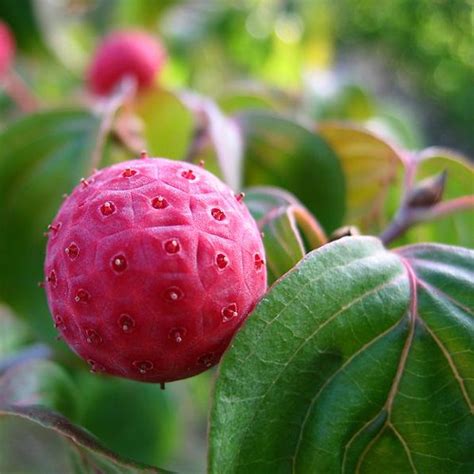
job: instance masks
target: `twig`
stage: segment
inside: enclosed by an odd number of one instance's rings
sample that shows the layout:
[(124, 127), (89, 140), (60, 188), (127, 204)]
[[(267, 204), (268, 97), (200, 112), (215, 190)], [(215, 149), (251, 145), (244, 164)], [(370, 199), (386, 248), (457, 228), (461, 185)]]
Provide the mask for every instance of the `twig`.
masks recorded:
[(451, 214), (465, 210), (474, 209), (474, 196), (464, 196), (443, 202), (441, 202), (431, 207), (423, 208), (411, 208), (402, 206), (400, 210), (386, 230), (380, 236), (381, 241), (386, 245), (399, 237), (411, 227), (420, 223), (432, 220)]

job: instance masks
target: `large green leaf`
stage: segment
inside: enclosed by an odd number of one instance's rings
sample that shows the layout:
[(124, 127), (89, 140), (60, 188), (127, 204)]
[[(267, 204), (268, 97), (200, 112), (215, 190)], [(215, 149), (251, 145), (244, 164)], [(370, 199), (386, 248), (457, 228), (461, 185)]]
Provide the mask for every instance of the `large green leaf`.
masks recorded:
[(42, 279), (44, 252), (46, 244), (43, 234), (58, 209), (63, 193), (69, 192), (86, 172), (98, 129), (98, 119), (86, 111), (77, 109), (45, 112), (29, 116), (14, 123), (0, 134), (0, 220), (2, 227), (0, 234), (0, 253), (2, 257), (2, 269), (0, 273), (0, 298), (7, 302), (19, 315), (28, 316), (32, 327), (43, 336), (48, 336), (51, 340), (54, 333), (48, 314), (45, 297), (36, 284)]
[(404, 248), (395, 253), (387, 251), (376, 238), (350, 236), (329, 244), (313, 252), (270, 289), (235, 339), (220, 366), (211, 418), (210, 441), (210, 472), (241, 473), (294, 472), (299, 473), (366, 472), (471, 473), (474, 468), (472, 449), (474, 438), (473, 408), (474, 384), (473, 329), (474, 287), (474, 252), (457, 247), (422, 245)]
[(259, 185), (274, 185), (286, 189), (294, 194), (317, 218), (327, 232), (331, 232), (341, 224), (345, 212), (346, 190), (344, 175), (338, 158), (321, 137), (296, 122), (267, 112), (248, 112), (237, 116), (245, 139), (245, 182), (246, 186)]
[(166, 472), (152, 467), (138, 464), (124, 459), (100, 445), (98, 441), (89, 433), (83, 429), (72, 424), (64, 417), (50, 410), (40, 406), (0, 406), (0, 444), (2, 451), (0, 458), (0, 472), (9, 473), (35, 474), (39, 473), (58, 474), (118, 473), (123, 474), (151, 473)]

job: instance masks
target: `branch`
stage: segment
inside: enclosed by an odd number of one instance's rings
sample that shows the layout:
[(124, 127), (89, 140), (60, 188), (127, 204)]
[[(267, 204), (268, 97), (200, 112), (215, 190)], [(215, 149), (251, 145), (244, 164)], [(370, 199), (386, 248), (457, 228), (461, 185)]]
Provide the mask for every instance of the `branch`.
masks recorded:
[(381, 241), (386, 245), (399, 237), (411, 227), (420, 223), (440, 218), (444, 216), (471, 209), (474, 209), (474, 196), (464, 196), (439, 203), (431, 207), (423, 208), (414, 208), (402, 207), (390, 225), (380, 236)]

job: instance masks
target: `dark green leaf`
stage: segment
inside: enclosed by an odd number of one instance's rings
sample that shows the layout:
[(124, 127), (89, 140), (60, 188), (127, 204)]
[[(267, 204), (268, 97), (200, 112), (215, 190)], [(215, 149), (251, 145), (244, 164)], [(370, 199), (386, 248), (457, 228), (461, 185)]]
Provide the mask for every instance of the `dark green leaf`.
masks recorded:
[(346, 191), (344, 176), (338, 158), (323, 139), (303, 126), (291, 120), (264, 112), (250, 112), (239, 115), (238, 121), (241, 126), (245, 141), (245, 182), (246, 186), (257, 185), (274, 185), (286, 189), (294, 194), (317, 218), (327, 232), (331, 232), (341, 224), (345, 211)]
[(299, 472), (303, 473), (356, 472), (440, 472), (470, 473), (474, 468), (472, 449), (474, 440), (473, 405), (474, 388), (473, 329), (472, 318), (474, 303), (474, 252), (460, 248), (429, 245), (408, 247), (396, 253), (387, 252), (376, 238), (350, 237), (329, 244), (311, 253), (268, 292), (237, 336), (221, 364), (211, 417), (210, 444), (210, 472), (223, 473)]
[(44, 295), (36, 283), (43, 279), (43, 262), (46, 243), (43, 233), (56, 213), (62, 198), (62, 194), (71, 190), (87, 170), (91, 152), (94, 147), (99, 120), (86, 111), (78, 110), (60, 110), (35, 114), (18, 121), (0, 133), (0, 220), (2, 227), (0, 234), (0, 247), (4, 268), (0, 274), (0, 295), (19, 315), (28, 317), (32, 327), (44, 337), (53, 338), (54, 333)]
[(133, 474), (166, 472), (152, 467), (138, 464), (122, 458), (100, 445), (98, 441), (85, 430), (70, 423), (67, 419), (56, 413), (40, 406), (0, 406), (0, 445), (2, 449), (2, 455), (0, 459), (0, 472), (9, 473), (35, 474), (40, 473), (56, 474), (101, 473), (128, 473)]
[(15, 40), (19, 48), (27, 50), (44, 52), (45, 48), (41, 36), (40, 28), (37, 17), (35, 14), (35, 0), (23, 0), (21, 3), (16, 0), (2, 0), (0, 7), (0, 18), (7, 23), (14, 32)]

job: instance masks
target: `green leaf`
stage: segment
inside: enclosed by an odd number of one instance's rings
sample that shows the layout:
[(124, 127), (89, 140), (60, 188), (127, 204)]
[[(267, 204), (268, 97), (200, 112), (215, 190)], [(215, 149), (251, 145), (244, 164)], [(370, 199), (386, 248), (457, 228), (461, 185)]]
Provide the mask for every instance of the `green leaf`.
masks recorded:
[(0, 234), (0, 251), (5, 269), (0, 273), (0, 298), (6, 302), (21, 316), (29, 317), (30, 325), (42, 336), (54, 340), (54, 333), (44, 295), (36, 283), (43, 279), (43, 262), (46, 243), (43, 233), (56, 213), (62, 198), (62, 194), (71, 190), (87, 170), (91, 152), (94, 146), (99, 125), (98, 119), (84, 110), (73, 109), (44, 112), (29, 116), (14, 123), (0, 134), (0, 220), (2, 227)]
[(294, 196), (283, 190), (276, 188), (263, 186), (250, 188), (246, 191), (245, 202), (253, 216), (257, 221), (260, 229), (263, 233), (263, 238), (266, 254), (267, 274), (269, 283), (273, 283), (278, 278), (289, 270), (302, 259), (306, 252), (305, 247), (305, 240), (313, 249), (327, 242), (324, 233), (317, 222)]
[(77, 388), (64, 370), (59, 365), (47, 360), (38, 359), (28, 361), (10, 368), (0, 378), (0, 405), (41, 405), (58, 411), (73, 418), (77, 416), (78, 401)]
[[(416, 176), (417, 181), (437, 174), (443, 171), (447, 172), (446, 186), (443, 195), (443, 201), (466, 196), (472, 196), (474, 192), (474, 167), (467, 158), (452, 151), (438, 148), (429, 148), (420, 153)], [(412, 228), (398, 242), (406, 243), (423, 241), (442, 242), (448, 244), (455, 244), (474, 248), (474, 207), (444, 216), (431, 222), (427, 222)]]
[(247, 109), (266, 109), (273, 110), (277, 108), (272, 102), (271, 98), (261, 94), (243, 91), (237, 92), (228, 92), (219, 97), (219, 106), (227, 113), (233, 113)]
[(98, 472), (107, 473), (128, 473), (133, 474), (166, 472), (156, 468), (135, 463), (122, 458), (104, 447), (89, 433), (83, 429), (70, 423), (66, 418), (41, 406), (0, 406), (0, 445), (2, 449), (2, 455), (0, 459), (0, 472), (19, 472), (26, 474), (48, 473), (53, 474), (70, 474)]
[(365, 233), (378, 233), (387, 223), (385, 204), (389, 192), (400, 185), (400, 178), (402, 174), (404, 157), (402, 151), (376, 135), (360, 127), (336, 122), (328, 122), (318, 124), (317, 130), (327, 141), (340, 158), (346, 179), (347, 193), (345, 223), (349, 225), (356, 225)]
[(295, 195), (317, 218), (327, 232), (331, 232), (341, 224), (345, 212), (346, 188), (343, 174), (339, 160), (323, 139), (303, 126), (291, 120), (265, 112), (248, 112), (237, 116), (245, 139), (245, 182), (246, 186), (259, 185), (274, 185), (286, 189)]
[(273, 88), (256, 83), (246, 82), (233, 84), (223, 90), (218, 97), (218, 103), (222, 110), (227, 114), (236, 113), (245, 109), (249, 110), (262, 109), (277, 111), (282, 111), (289, 108), (294, 107), (294, 99), (283, 91), (279, 89)]
[[(260, 215), (259, 227), (263, 234), (263, 240), (265, 248), (268, 282), (271, 283), (289, 270), (304, 256), (305, 252), (303, 241), (297, 227), (296, 221), (291, 211), (291, 205), (280, 197), (273, 194), (266, 193), (265, 189), (251, 188), (246, 191), (246, 204), (254, 217)], [(270, 203), (271, 207), (262, 212)]]
[(133, 105), (134, 112), (143, 120), (144, 130), (144, 136), (146, 141), (149, 154), (153, 156), (165, 157), (172, 159), (182, 159), (185, 155), (194, 131), (194, 120), (192, 114), (183, 103), (177, 95), (170, 91), (157, 87), (140, 93), (137, 97)]
[(456, 247), (425, 245), (407, 247), (396, 253), (386, 251), (378, 239), (367, 237), (349, 237), (333, 242), (313, 252), (270, 289), (236, 337), (221, 363), (211, 416), (210, 441), (210, 472), (229, 473), (293, 472), (297, 473), (360, 472), (398, 473), (403, 472), (472, 472), (474, 465), (472, 454), (473, 432), (474, 360), (473, 356), (474, 252)]
[(0, 7), (0, 18), (8, 24), (14, 33), (16, 43), (19, 49), (37, 52), (45, 52), (45, 47), (41, 35), (40, 27), (36, 13), (35, 4), (35, 0), (25, 0), (20, 3), (14, 0), (2, 0)]

